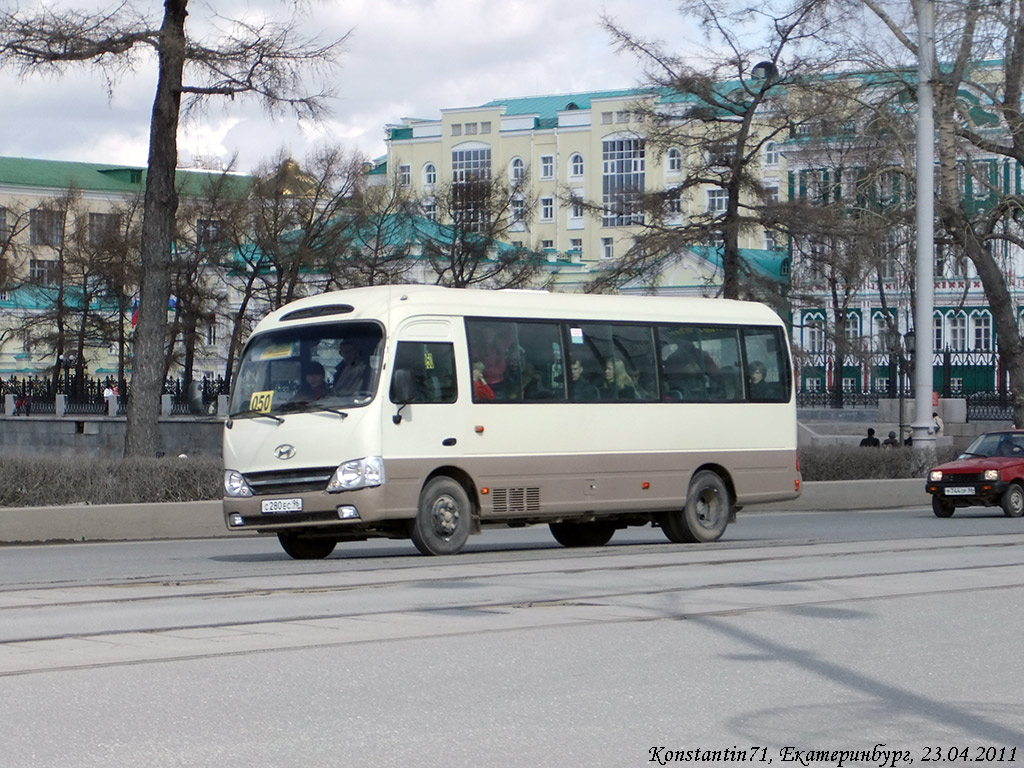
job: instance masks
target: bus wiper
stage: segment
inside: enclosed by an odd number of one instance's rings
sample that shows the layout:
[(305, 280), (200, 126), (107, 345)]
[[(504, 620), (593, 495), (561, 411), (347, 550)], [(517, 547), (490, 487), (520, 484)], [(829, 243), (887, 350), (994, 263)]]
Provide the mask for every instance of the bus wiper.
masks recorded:
[(266, 412), (254, 409), (248, 409), (230, 415), (231, 418), (248, 417), (248, 416), (257, 417), (263, 417), (271, 419), (279, 423), (284, 423), (284, 419), (276, 415)]
[(344, 419), (348, 417), (348, 413), (335, 407), (325, 405), (311, 404), (314, 411), (324, 411), (339, 415)]

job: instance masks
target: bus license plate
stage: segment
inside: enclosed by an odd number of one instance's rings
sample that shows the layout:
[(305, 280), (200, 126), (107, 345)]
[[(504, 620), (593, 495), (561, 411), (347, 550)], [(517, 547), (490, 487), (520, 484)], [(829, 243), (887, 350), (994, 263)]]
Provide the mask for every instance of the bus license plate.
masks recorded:
[(967, 496), (974, 495), (975, 491), (975, 487), (963, 486), (957, 486), (953, 487), (947, 487), (945, 490), (945, 495), (950, 496)]
[(302, 498), (292, 498), (290, 499), (275, 499), (263, 500), (261, 503), (261, 509), (262, 513), (272, 514), (281, 513), (298, 512), (302, 511)]

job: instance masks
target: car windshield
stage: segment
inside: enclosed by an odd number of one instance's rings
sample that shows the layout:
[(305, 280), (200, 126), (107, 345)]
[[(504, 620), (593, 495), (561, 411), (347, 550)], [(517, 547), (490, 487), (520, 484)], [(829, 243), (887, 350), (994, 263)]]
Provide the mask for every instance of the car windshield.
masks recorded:
[(363, 406), (372, 401), (376, 391), (383, 345), (383, 330), (377, 323), (363, 322), (309, 325), (271, 331), (252, 338), (246, 347), (232, 389), (230, 412), (232, 416), (284, 415), (297, 412), (336, 412), (340, 409)]
[(1000, 456), (1005, 457), (1024, 456), (1024, 433), (987, 433), (981, 435), (961, 454), (961, 458), (984, 457)]

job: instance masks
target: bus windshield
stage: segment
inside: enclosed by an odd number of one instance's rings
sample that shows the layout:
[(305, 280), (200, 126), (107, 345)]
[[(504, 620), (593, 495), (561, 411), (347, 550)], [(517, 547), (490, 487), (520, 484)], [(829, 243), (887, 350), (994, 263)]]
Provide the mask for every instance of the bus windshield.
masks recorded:
[(384, 336), (381, 326), (370, 321), (300, 326), (275, 330), (252, 338), (245, 349), (233, 387), (230, 411), (232, 417), (251, 415), (292, 413), (364, 406), (372, 400), (376, 391)]

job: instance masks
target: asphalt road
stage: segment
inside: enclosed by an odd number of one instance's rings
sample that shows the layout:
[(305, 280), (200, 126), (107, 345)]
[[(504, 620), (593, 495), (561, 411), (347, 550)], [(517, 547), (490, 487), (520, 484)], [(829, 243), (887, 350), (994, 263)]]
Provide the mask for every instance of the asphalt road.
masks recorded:
[[(565, 550), (542, 528), (484, 532), (456, 558), (422, 558), (407, 541), (342, 545), (326, 561), (292, 562), (270, 538), (0, 547), (0, 741), (6, 766), (624, 766), (686, 762), (839, 765), (967, 764), (1024, 763), (1023, 678), (1024, 523), (991, 510), (966, 511), (941, 521), (922, 508), (866, 513), (746, 514), (714, 545), (672, 545), (653, 529), (625, 531), (604, 548)], [(832, 754), (840, 750), (864, 751), (859, 760)]]

